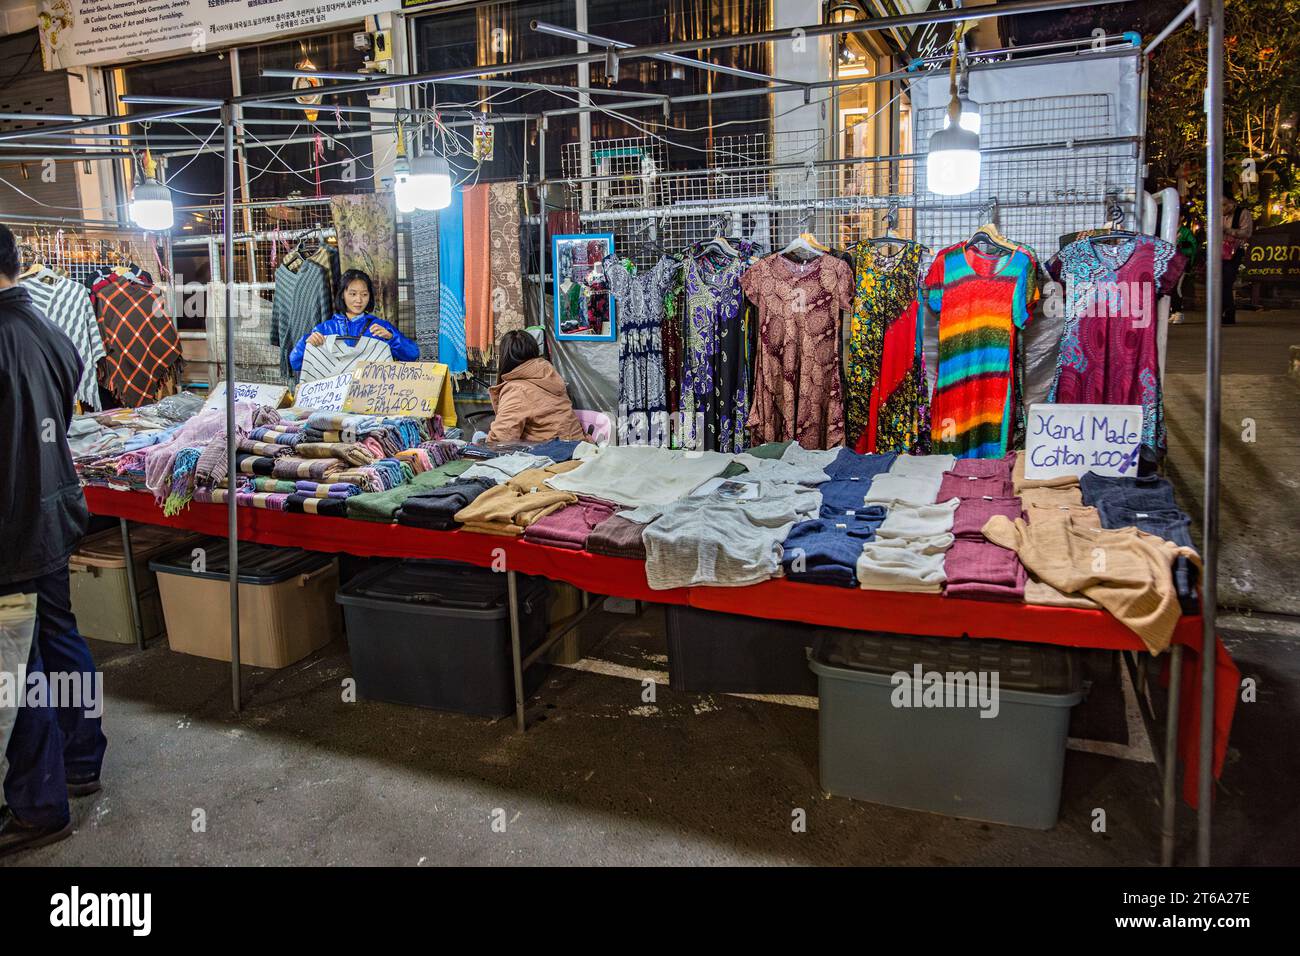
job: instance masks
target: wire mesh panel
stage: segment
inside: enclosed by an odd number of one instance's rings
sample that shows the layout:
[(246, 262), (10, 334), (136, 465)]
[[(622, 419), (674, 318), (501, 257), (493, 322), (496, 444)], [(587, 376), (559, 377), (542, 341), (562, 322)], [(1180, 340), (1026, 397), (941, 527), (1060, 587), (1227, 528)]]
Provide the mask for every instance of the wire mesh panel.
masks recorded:
[[(657, 164), (636, 165), (628, 152), (630, 139), (592, 142), (592, 155), (618, 156), (624, 165), (615, 186), (581, 178), (580, 144), (566, 144), (563, 205), (579, 212), (584, 229), (615, 232), (617, 251), (644, 268), (659, 258), (659, 246), (671, 252), (718, 233), (751, 239), (764, 249), (780, 249), (802, 230), (810, 231), (824, 242), (843, 248), (859, 240), (885, 235), (888, 214), (896, 221), (895, 233), (937, 249), (966, 238), (993, 215), (1005, 235), (1048, 256), (1058, 247), (1060, 235), (1103, 225), (1116, 203), (1132, 223), (1137, 167), (1137, 147), (1133, 142), (1089, 143), (1119, 137), (1114, 98), (1106, 94), (1076, 94), (982, 104), (982, 174), (979, 189), (962, 197), (944, 197), (927, 190), (924, 154), (825, 161), (818, 158), (822, 134), (816, 130), (717, 138), (698, 169), (660, 171)], [(913, 142), (925, 143), (944, 118), (943, 107), (915, 110)], [(651, 151), (651, 140), (635, 140)]]
[[(1116, 137), (1117, 127), (1112, 97), (1104, 94), (1077, 94), (981, 104), (981, 141), (983, 155), (979, 188), (966, 196), (947, 198), (928, 192), (924, 162), (918, 160), (915, 191), (916, 238), (935, 249), (963, 240), (987, 220), (993, 210), (1000, 230), (1012, 240), (1028, 245), (1045, 257), (1057, 250), (1061, 235), (1099, 226), (1108, 220), (1110, 208), (1117, 203), (1132, 223), (1137, 167), (1136, 144), (1076, 145), (1073, 141)], [(924, 144), (945, 118), (944, 106), (915, 110), (915, 140)], [(1066, 143), (1057, 148), (1039, 148), (1051, 143)]]

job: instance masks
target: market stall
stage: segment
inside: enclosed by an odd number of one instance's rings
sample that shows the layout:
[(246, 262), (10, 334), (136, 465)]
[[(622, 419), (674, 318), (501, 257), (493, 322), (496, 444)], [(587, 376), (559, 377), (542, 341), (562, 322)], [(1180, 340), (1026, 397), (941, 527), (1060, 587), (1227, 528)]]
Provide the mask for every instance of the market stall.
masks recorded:
[[(190, 414), (166, 426), (186, 438), (155, 469), (143, 445), (97, 456), (83, 473), (92, 512), (126, 521), (166, 525), (228, 537), (232, 698), (240, 707), (238, 541), (370, 556), (445, 557), (490, 567), (503, 558), (510, 583), (516, 720), (525, 729), (516, 574), (537, 574), (597, 593), (852, 629), (1029, 641), (1155, 654), (1170, 650), (1170, 717), (1164, 740), (1164, 858), (1172, 860), (1175, 740), (1198, 787), (1202, 861), (1207, 860), (1212, 778), (1225, 746), (1236, 680), (1215, 633), (1219, 326), (1209, 323), (1205, 541), (1198, 556), (1182, 540), (1186, 522), (1171, 498), (1112, 498), (1087, 486), (1092, 473), (1011, 477), (1030, 401), (1020, 388), (1040, 385), (1039, 403), (1137, 408), (1132, 455), (1099, 476), (1127, 492), (1159, 462), (1164, 443), (1156, 333), (1167, 314), (1151, 310), (1182, 266), (1142, 218), (1140, 38), (1095, 54), (1133, 67), (1116, 80), (1136, 106), (1124, 123), (1107, 120), (1096, 103), (1110, 95), (1066, 90), (1023, 123), (1067, 123), (1058, 139), (1015, 128), (1016, 104), (989, 104), (988, 117), (1023, 135), (982, 145), (957, 96), (958, 32), (953, 43), (950, 104), (916, 96), (929, 151), (874, 157), (862, 169), (872, 188), (850, 188), (840, 161), (769, 162), (755, 179), (743, 151), (723, 193), (693, 194), (691, 171), (665, 175), (660, 191), (592, 204), (629, 176), (619, 159), (656, 166), (645, 144), (608, 149), (606, 171), (546, 178), (546, 113), (538, 124), (536, 285), (554, 290), (533, 300), (557, 361), (602, 394), (620, 446), (663, 453), (643, 463), (664, 480), (690, 472), (681, 455), (716, 456), (721, 464), (660, 499), (635, 492), (637, 468), (602, 473), (608, 451), (512, 486), (518, 472), (493, 478), (450, 515), (466, 529), (437, 531), (403, 522), (394, 510), (353, 513), (467, 451), (443, 454), (440, 420), (384, 415), (356, 442), (333, 406), (286, 417), (226, 390), (224, 416)], [(490, 191), (456, 190), (437, 226), (466, 251), (449, 288), (461, 318), (436, 333), (444, 371), (461, 372), (469, 350), (489, 351), (493, 330), (483, 324), (491, 274)], [(740, 464), (758, 486), (752, 506), (727, 502), (725, 514), (742, 528), (780, 527), (758, 569), (710, 579), (663, 558), (680, 539), (699, 540), (697, 485), (723, 476), (723, 465)], [(525, 528), (586, 496), (644, 512), (644, 561), (533, 542)], [(219, 110), (226, 163), (222, 222), (234, 223), (235, 132), (245, 109), (282, 109), (296, 94), (275, 92), (202, 102), (134, 97), (166, 108), (125, 117), (73, 120), (46, 128), (59, 134)], [(1096, 537), (1143, 569), (1140, 604), (1159, 604), (1154, 622), (1094, 584), (1073, 586), (1043, 529), (1050, 525), (1075, 543)], [(1112, 365), (1089, 307), (1070, 292), (1108, 282), (1143, 289), (1138, 352)], [(838, 587), (797, 581), (803, 569), (778, 561), (787, 533), (830, 534), (839, 549), (849, 528), (861, 537), (855, 560), (826, 562), (849, 580)], [(1096, 4), (1049, 0), (887, 18), (850, 26), (865, 31)], [(547, 65), (534, 62), (324, 85), (318, 94), (412, 88)], [(1218, 206), (1222, 23), (1211, 15), (1209, 205)], [(567, 54), (554, 63), (616, 65), (619, 57), (680, 55), (698, 44), (685, 42)], [(1054, 326), (1030, 322), (1044, 271), (1065, 282), (1068, 296)], [(157, 399), (171, 352), (120, 387)], [(953, 527), (963, 501), (1008, 502), (971, 524), (963, 536)], [(336, 216), (387, 232), (391, 224), (369, 200)], [(1081, 595), (1108, 611), (1027, 597), (1029, 581), (1050, 591)], [(709, 39), (712, 48), (785, 41), (787, 30)], [(536, 512), (487, 510), (482, 500), (540, 495)], [(233, 321), (224, 328), (226, 381), (240, 382)], [(749, 453), (772, 443), (823, 456), (762, 458)], [(1031, 171), (1061, 162), (1050, 202)], [(1160, 547), (1130, 530), (1164, 514)], [(968, 67), (977, 78), (1024, 65), (992, 59)], [(1062, 249), (1044, 263), (1029, 246), (1059, 235)], [(144, 296), (129, 277), (105, 278), (109, 292)], [(1038, 59), (1036, 69), (1088, 59), (1077, 51)], [(844, 24), (800, 27), (809, 39), (844, 31)], [(852, 315), (846, 359), (840, 345), (840, 311)], [(811, 95), (815, 83), (753, 90)], [(234, 229), (222, 232), (223, 259), (234, 262)], [(1210, 275), (1208, 315), (1217, 315), (1218, 276)], [(225, 283), (223, 316), (236, 315), (233, 284)], [(912, 217), (913, 239), (896, 235), (900, 213)], [(542, 455), (528, 467), (541, 472), (564, 462)], [(911, 69), (859, 83), (907, 80)], [(623, 108), (663, 108), (658, 97)], [(1026, 354), (1045, 364), (1027, 377)], [(1197, 652), (1195, 667), (1184, 667), (1183, 648)], [(695, 169), (694, 186), (718, 174)], [(660, 228), (690, 220), (695, 231)]]

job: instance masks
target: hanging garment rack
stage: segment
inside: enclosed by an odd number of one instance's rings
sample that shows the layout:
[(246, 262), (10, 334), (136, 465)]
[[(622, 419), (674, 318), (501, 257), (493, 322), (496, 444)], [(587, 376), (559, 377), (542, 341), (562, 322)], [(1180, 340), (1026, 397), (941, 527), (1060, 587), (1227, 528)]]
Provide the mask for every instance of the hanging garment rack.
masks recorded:
[[(1221, 263), (1216, 255), (1207, 258), (1207, 335), (1202, 639), (1201, 654), (1201, 721), (1199, 746), (1197, 860), (1203, 866), (1210, 862), (1212, 812), (1217, 566), (1219, 545), (1218, 512), (1221, 389), (1219, 312)], [(224, 177), (222, 203), (224, 223), (232, 222), (234, 208), (237, 110), (257, 104), (283, 103), (295, 99), (299, 91), (273, 91), (218, 100), (185, 100), (162, 109), (127, 115), (79, 118), (41, 128), (42, 136), (153, 123), (173, 123), (217, 110), (223, 134)], [(1223, 0), (1192, 0), (1157, 37), (1153, 47), (1191, 16), (1207, 35), (1206, 209), (1218, 210), (1222, 196), (1222, 161), (1224, 46)], [(796, 29), (807, 39), (846, 33), (857, 34), (1104, 5), (1116, 0), (1012, 0), (994, 5), (922, 12), (849, 23), (817, 23)], [(611, 61), (610, 50), (599, 50), (456, 70), (445, 70), (323, 86), (313, 91), (318, 96), (426, 86), (452, 81)], [(784, 29), (630, 47), (617, 51), (618, 58), (629, 59), (788, 41), (793, 31)], [(241, 707), (237, 500), (229, 495), (228, 514), (232, 704), (237, 713)], [(1173, 862), (1173, 748), (1176, 721), (1167, 721), (1161, 861)], [(519, 612), (515, 571), (507, 572), (518, 728), (524, 728)], [(808, 103), (813, 89), (840, 85), (832, 83), (731, 91), (706, 98), (800, 92)], [(226, 390), (228, 471), (235, 475), (234, 389)], [(546, 113), (537, 127), (541, 208), (545, 210), (545, 170)], [(1171, 652), (1170, 707), (1176, 709), (1182, 648), (1175, 646)], [(1223, 238), (1222, 218), (1207, 216), (1207, 248), (1217, 249)], [(36, 147), (33, 130), (0, 131), (0, 143), (21, 142)], [(233, 325), (226, 322), (227, 380), (235, 381)], [(234, 232), (227, 229), (222, 239), (227, 263), (233, 261)], [(588, 113), (606, 106), (584, 105), (550, 114)], [(1042, 59), (1070, 61), (1089, 54), (1082, 51)], [(864, 78), (858, 82), (879, 82), (905, 78), (890, 75)], [(971, 63), (970, 70), (997, 69), (1001, 63)], [(665, 99), (647, 97), (643, 106), (665, 108)], [(231, 284), (226, 285), (226, 313), (233, 312)], [(540, 249), (545, 247), (545, 215), (539, 222)], [(680, 97), (666, 102), (693, 102), (700, 98)], [(624, 101), (619, 109), (640, 108)]]

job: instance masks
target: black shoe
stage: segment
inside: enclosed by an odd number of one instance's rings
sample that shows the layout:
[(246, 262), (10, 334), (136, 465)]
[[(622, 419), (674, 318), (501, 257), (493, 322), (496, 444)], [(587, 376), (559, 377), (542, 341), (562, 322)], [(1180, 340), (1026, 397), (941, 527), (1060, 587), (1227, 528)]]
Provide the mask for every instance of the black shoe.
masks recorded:
[(47, 827), (34, 827), (25, 825), (15, 817), (8, 807), (2, 807), (0, 811), (0, 858), (4, 858), (22, 851), (57, 842), (71, 835), (72, 825), (70, 820), (64, 824)]
[(102, 785), (99, 777), (91, 777), (79, 778), (68, 776), (66, 780), (67, 793), (72, 797), (83, 797), (102, 791)]

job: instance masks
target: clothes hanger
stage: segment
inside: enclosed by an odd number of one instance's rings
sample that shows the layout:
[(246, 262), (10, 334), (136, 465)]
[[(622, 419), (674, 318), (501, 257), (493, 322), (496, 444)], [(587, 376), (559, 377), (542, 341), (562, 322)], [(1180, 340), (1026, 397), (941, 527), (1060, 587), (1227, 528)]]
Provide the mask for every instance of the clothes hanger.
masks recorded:
[(830, 251), (827, 247), (820, 242), (809, 230), (815, 214), (814, 208), (810, 205), (804, 215), (796, 224), (799, 231), (796, 236), (779, 254), (788, 258), (801, 260), (807, 262), (817, 258)]
[(723, 233), (728, 217), (724, 215), (718, 217), (713, 224), (714, 237), (702, 245), (700, 252), (705, 254), (711, 250), (716, 250), (731, 259), (739, 259), (741, 254), (728, 240)]
[(997, 198), (993, 197), (981, 208), (981, 212), (988, 211), (981, 217), (986, 219), (985, 224), (977, 229), (967, 241), (967, 245), (987, 254), (998, 255), (1006, 255), (1016, 251), (1018, 247), (1001, 233), (998, 224), (998, 211)]
[(871, 246), (883, 245), (887, 246), (896, 245), (900, 247), (898, 253), (885, 253), (892, 256), (900, 253), (909, 246), (921, 246), (919, 242), (901, 237), (896, 235), (899, 215), (899, 204), (895, 201), (891, 201), (884, 216), (885, 232), (883, 236), (870, 238), (865, 241)]

